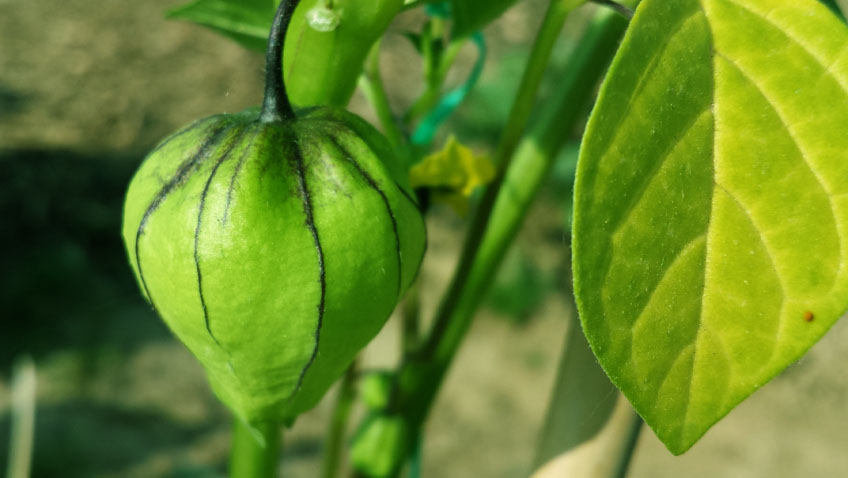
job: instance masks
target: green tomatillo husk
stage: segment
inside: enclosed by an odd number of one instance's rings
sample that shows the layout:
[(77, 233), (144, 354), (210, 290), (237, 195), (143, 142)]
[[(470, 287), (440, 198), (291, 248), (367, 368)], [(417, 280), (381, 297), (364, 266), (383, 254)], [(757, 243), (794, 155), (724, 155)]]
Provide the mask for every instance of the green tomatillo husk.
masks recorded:
[(403, 168), (385, 139), (365, 121), (343, 110), (323, 106), (295, 113), (288, 102), (280, 71), (282, 40), (295, 2), (282, 2), (269, 42), (266, 94), (263, 108), (203, 118), (167, 138), (149, 154), (129, 185), (124, 211), (123, 234), (132, 267), (146, 299), (204, 366), (216, 395), (246, 422), (288, 421), (315, 405), (363, 347), (375, 336), (416, 274), (426, 245), (424, 224)]

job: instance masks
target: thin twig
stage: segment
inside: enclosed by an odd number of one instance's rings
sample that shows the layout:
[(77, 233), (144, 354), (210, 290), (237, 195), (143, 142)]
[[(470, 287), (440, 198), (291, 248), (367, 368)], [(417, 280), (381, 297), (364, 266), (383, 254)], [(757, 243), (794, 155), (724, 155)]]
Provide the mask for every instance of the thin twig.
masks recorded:
[(612, 9), (630, 21), (634, 15), (634, 10), (629, 7), (619, 3), (612, 0), (590, 0), (591, 2), (608, 7)]
[(12, 408), (11, 413), (12, 421), (7, 473), (7, 478), (28, 478), (30, 474), (34, 436), (35, 406), (36, 396), (36, 372), (34, 363), (28, 356), (18, 361), (14, 369), (12, 381)]
[(643, 423), (643, 420), (637, 414), (632, 420), (631, 427), (626, 446), (624, 448), (620, 457), (619, 469), (614, 477), (618, 478), (625, 478), (637, 446), (639, 437)]

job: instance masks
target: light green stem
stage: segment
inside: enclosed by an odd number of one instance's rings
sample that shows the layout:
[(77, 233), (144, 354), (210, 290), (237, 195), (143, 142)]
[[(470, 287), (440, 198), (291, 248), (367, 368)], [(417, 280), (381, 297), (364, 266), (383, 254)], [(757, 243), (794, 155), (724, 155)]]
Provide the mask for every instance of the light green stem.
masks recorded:
[[(427, 78), (425, 90), (422, 94), (409, 109), (404, 116), (404, 123), (409, 126), (413, 124), (435, 107), (441, 97), (443, 85), (447, 75), (462, 47), (467, 42), (466, 38), (452, 39), (442, 53), (438, 65), (430, 71), (427, 72)], [(432, 53), (425, 52), (425, 56)]]
[(230, 468), (230, 478), (278, 478), (279, 453), (281, 442), (281, 429), (279, 424), (273, 423), (263, 423), (256, 425), (251, 429), (239, 419), (234, 419), (233, 426)]
[(385, 135), (391, 144), (396, 147), (405, 143), (404, 137), (393, 114), (384, 86), (382, 79), (379, 60), (379, 56), (381, 41), (377, 40), (371, 50), (365, 62), (363, 74), (360, 78), (359, 85), (375, 112)]
[[(503, 166), (502, 171), (509, 167), (507, 163), (512, 156), (524, 132), (535, 103), (536, 97), (554, 46), (567, 17), (572, 11), (586, 2), (586, 0), (551, 0), (538, 33), (519, 87), (518, 92), (508, 117), (508, 121), (502, 134), (495, 158), (496, 165)], [(562, 91), (569, 88), (562, 87)]]

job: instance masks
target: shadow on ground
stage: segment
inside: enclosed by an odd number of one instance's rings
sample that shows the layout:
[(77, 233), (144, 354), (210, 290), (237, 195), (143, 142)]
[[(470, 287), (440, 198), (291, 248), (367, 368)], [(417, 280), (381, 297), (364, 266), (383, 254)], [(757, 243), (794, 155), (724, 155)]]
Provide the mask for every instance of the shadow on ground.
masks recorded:
[(0, 335), (0, 376), (7, 374), (12, 360), (18, 355), (29, 354), (38, 357), (57, 349), (70, 348), (87, 349), (104, 342), (128, 353), (135, 346), (148, 340), (167, 336), (167, 329), (157, 320), (135, 320), (152, 314), (140, 296), (128, 264), (120, 235), (121, 210), (124, 190), (139, 160), (133, 157), (86, 155), (65, 151), (0, 151), (0, 215), (3, 225), (0, 237), (0, 262), (3, 272), (0, 276), (0, 301), (4, 318)]
[[(170, 417), (154, 411), (125, 409), (108, 403), (100, 403), (87, 399), (81, 399), (38, 408), (36, 434), (38, 439), (33, 458), (32, 478), (44, 477), (87, 478), (109, 476), (120, 476), (121, 472), (134, 464), (142, 463), (165, 451), (186, 446), (200, 439), (218, 425), (218, 420), (189, 425), (174, 422)], [(190, 467), (178, 468), (168, 476), (176, 478), (219, 476), (225, 468), (226, 457), (221, 457), (220, 462), (203, 469)], [(8, 437), (0, 433), (0, 449), (6, 449)], [(9, 417), (0, 418), (0, 429), (8, 429)], [(0, 464), (0, 469), (4, 469), (6, 464)]]

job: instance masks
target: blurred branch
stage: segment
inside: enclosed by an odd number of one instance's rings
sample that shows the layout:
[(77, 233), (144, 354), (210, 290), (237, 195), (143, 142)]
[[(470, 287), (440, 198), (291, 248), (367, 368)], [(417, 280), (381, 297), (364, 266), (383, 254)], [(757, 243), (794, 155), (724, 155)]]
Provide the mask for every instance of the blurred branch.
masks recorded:
[(419, 345), (420, 335), (420, 315), (421, 311), (420, 304), (420, 279), (413, 283), (408, 291), (404, 302), (402, 306), (401, 318), (402, 322), (402, 349), (404, 356), (411, 354), (416, 350)]
[(29, 478), (33, 451), (36, 395), (36, 385), (37, 381), (35, 364), (30, 357), (24, 357), (17, 362), (14, 368), (12, 380), (11, 429), (7, 474), (7, 478)]
[(355, 359), (343, 377), (339, 387), (336, 405), (334, 410), (326, 443), (326, 449), (323, 460), (321, 477), (326, 478), (333, 478), (337, 476), (347, 429), (347, 425), (356, 390), (355, 386), (358, 373), (358, 363)]
[(633, 18), (634, 14), (634, 10), (627, 6), (619, 3), (612, 0), (590, 0), (590, 1), (599, 5), (605, 6), (610, 8), (627, 19), (629, 20)]

